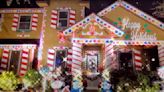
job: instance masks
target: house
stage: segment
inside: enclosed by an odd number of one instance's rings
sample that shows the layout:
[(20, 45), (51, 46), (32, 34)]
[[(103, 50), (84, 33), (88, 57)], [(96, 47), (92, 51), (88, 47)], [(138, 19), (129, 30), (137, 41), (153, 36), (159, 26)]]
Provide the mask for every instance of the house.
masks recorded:
[[(4, 9), (0, 9), (1, 17), (1, 30), (0, 39), (4, 40), (0, 47), (0, 55), (1, 61), (0, 65), (2, 70), (10, 70), (12, 59), (19, 63), (15, 63), (17, 74), (24, 75), (26, 71), (30, 68), (34, 61), (34, 58), (37, 58), (37, 66), (40, 67), (46, 64), (52, 70), (64, 64), (64, 66), (70, 69), (72, 74), (76, 75), (79, 71), (88, 70), (94, 73), (96, 72), (100, 72), (100, 68), (121, 69), (131, 70), (136, 71), (141, 71), (143, 68), (143, 66), (147, 66), (147, 68), (154, 71), (160, 66), (164, 66), (164, 61), (163, 57), (164, 53), (164, 37), (163, 39), (164, 31), (164, 24), (158, 20), (138, 9), (124, 1), (117, 1), (105, 8), (97, 14), (93, 13), (85, 17), (84, 11), (85, 7), (89, 7), (89, 2), (84, 0), (79, 1), (77, 0), (68, 0), (70, 1), (62, 0), (51, 0), (49, 4), (43, 0), (37, 0), (37, 4), (43, 8), (28, 9), (30, 8)], [(16, 60), (16, 55), (12, 53), (17, 53), (18, 58)], [(21, 25), (27, 25), (25, 26), (19, 26)], [(7, 40), (10, 39), (11, 41)]]

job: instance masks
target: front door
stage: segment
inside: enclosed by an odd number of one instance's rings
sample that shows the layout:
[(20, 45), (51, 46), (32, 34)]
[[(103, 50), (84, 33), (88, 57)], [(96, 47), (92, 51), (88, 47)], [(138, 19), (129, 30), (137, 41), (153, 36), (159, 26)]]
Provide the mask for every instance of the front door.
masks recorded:
[(99, 79), (100, 79), (99, 75), (100, 73), (99, 68), (98, 68), (102, 61), (102, 46), (91, 45), (89, 46), (84, 46), (83, 49), (83, 58), (85, 58), (85, 60), (83, 66), (84, 67), (83, 70), (86, 71), (87, 71), (84, 76), (85, 76), (84, 79), (85, 80), (87, 81), (87, 85), (88, 84), (86, 89), (89, 91), (89, 90), (92, 91), (94, 90), (96, 92), (97, 89), (98, 91)]

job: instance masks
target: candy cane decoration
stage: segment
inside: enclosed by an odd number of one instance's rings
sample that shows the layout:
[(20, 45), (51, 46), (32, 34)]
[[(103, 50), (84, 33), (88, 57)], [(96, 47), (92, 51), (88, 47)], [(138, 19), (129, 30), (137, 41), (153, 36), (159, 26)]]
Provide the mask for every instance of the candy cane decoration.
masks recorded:
[(1, 61), (0, 72), (5, 71), (7, 68), (8, 63), (9, 59), (10, 51), (9, 49), (3, 49), (2, 57)]
[(107, 66), (111, 67), (111, 63), (113, 58), (113, 45), (111, 44), (105, 44), (105, 52), (106, 56), (105, 54), (106, 61), (106, 65), (105, 63), (106, 67), (109, 67)]
[(19, 15), (18, 14), (14, 14), (12, 26), (12, 31), (16, 31), (19, 23)]
[(158, 46), (158, 54), (159, 58), (160, 66), (164, 66), (164, 46)]
[(67, 65), (70, 69), (71, 68), (72, 60), (72, 49), (68, 49), (68, 53), (67, 60)]
[(82, 56), (82, 44), (77, 43), (73, 43), (72, 52), (73, 50), (72, 61), (72, 74), (75, 75), (78, 73), (79, 72), (76, 72), (81, 70)]
[(26, 73), (28, 69), (29, 55), (29, 49), (24, 49), (23, 48), (21, 57), (20, 70), (20, 74), (19, 72), (20, 76), (22, 76)]
[(51, 69), (49, 70), (53, 70), (54, 67), (55, 55), (56, 54), (54, 49), (49, 49), (48, 51), (47, 64), (47, 66)]
[(141, 55), (141, 51), (137, 50), (138, 49), (133, 49), (134, 57), (134, 61), (135, 69), (139, 71), (142, 70), (142, 66)]

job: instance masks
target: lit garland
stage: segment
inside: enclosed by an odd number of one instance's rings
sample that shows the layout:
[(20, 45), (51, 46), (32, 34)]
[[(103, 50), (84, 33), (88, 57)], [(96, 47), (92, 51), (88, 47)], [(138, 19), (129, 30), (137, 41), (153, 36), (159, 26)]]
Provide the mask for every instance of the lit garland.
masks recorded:
[(91, 44), (95, 44), (99, 43), (104, 44), (104, 43), (108, 44), (119, 45), (164, 45), (164, 41), (158, 41), (160, 40), (156, 41), (140, 41), (126, 40), (121, 40), (107, 39), (87, 39), (83, 38), (85, 39), (81, 38), (73, 38), (72, 41), (72, 43), (78, 43)]
[(14, 44), (10, 45), (6, 44), (7, 45), (0, 45), (0, 48), (5, 49), (19, 50), (26, 49), (36, 49), (36, 45), (32, 44)]
[(0, 9), (0, 13), (31, 13), (29, 14), (36, 13), (44, 13), (44, 9), (42, 8), (37, 8), (29, 9), (31, 8), (27, 8), (23, 9)]
[(92, 14), (90, 15), (81, 21), (77, 23), (71, 27), (67, 29), (63, 32), (65, 36), (66, 35), (70, 35), (68, 34), (72, 33), (81, 27), (82, 28), (89, 23), (93, 21), (98, 23), (100, 25), (107, 29), (115, 34), (120, 37), (123, 36), (124, 32), (112, 25), (102, 19), (94, 14)]
[(45, 19), (47, 15), (46, 14), (46, 9), (44, 8), (43, 16), (42, 20), (43, 18), (42, 23), (41, 33), (40, 40), (40, 44), (38, 50), (38, 56), (39, 64), (38, 62), (38, 67), (39, 69), (42, 58), (42, 52), (43, 46), (44, 40), (43, 42), (45, 29), (46, 26), (45, 21), (46, 23)]
[(110, 6), (106, 8), (98, 13), (99, 16), (103, 16), (116, 8), (120, 6), (121, 6), (127, 10), (133, 13), (146, 20), (153, 24), (162, 29), (164, 29), (164, 24), (161, 22), (150, 16), (151, 15), (146, 14), (140, 10), (129, 4), (124, 1), (120, 1), (122, 2), (116, 2)]

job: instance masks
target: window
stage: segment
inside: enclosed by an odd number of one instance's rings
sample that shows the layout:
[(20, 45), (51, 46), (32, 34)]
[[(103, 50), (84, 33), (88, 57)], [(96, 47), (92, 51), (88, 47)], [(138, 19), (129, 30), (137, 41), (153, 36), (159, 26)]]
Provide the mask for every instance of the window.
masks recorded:
[(10, 59), (8, 65), (9, 63), (8, 67), (9, 65), (8, 69), (9, 71), (13, 71), (16, 75), (18, 72), (20, 63), (21, 51), (11, 51)]
[(61, 11), (59, 11), (59, 20), (58, 21), (59, 25), (58, 26), (59, 28), (63, 28), (68, 27), (68, 11), (64, 10), (66, 11), (63, 10)]
[(65, 66), (65, 62), (62, 60), (66, 57), (67, 51), (65, 50), (57, 50), (56, 53), (55, 66), (57, 67), (61, 66), (63, 69)]
[(132, 57), (132, 52), (119, 52), (119, 62), (120, 70), (123, 70), (128, 71), (133, 70), (133, 66)]
[(31, 16), (20, 16), (19, 22), (18, 31), (22, 32), (23, 31), (30, 31), (31, 25)]

